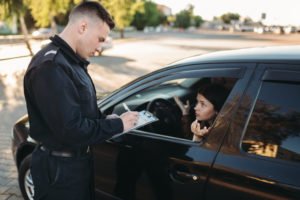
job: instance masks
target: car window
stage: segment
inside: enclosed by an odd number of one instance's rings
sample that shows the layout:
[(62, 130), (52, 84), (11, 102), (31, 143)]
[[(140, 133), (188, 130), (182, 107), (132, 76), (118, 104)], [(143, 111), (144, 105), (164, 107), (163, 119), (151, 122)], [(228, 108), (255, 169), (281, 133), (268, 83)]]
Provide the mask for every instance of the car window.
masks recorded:
[(248, 153), (271, 158), (295, 161), (300, 162), (300, 108), (299, 104), (300, 100), (300, 84), (295, 82), (277, 82), (265, 81), (262, 85), (250, 120), (244, 137), (242, 141), (242, 149)]
[[(194, 109), (196, 102), (197, 93), (198, 89), (207, 85), (215, 83), (222, 85), (230, 91), (233, 87), (237, 79), (238, 78), (218, 77), (204, 77), (200, 78), (184, 78), (168, 80), (155, 85), (140, 91), (120, 102), (114, 107), (113, 112), (119, 114), (125, 111), (123, 107), (124, 102), (132, 110), (138, 111), (145, 110), (149, 111), (159, 118), (158, 121), (145, 126), (138, 129), (152, 134), (156, 134), (191, 140), (192, 137), (190, 129), (190, 125), (195, 119), (195, 113)], [(178, 96), (183, 103), (189, 101), (190, 105), (189, 116), (184, 120), (182, 120), (182, 113), (180, 109), (173, 98), (174, 96)]]

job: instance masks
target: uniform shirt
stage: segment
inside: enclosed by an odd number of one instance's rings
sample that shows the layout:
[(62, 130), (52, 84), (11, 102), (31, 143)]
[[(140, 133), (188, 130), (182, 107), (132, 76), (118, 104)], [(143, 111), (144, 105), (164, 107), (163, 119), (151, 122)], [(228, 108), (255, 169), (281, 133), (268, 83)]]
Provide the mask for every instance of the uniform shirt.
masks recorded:
[(69, 149), (74, 150), (87, 147), (89, 145), (99, 143), (115, 134), (119, 133), (123, 131), (123, 124), (120, 118), (112, 119), (106, 119), (100, 112), (97, 106), (96, 93), (93, 83), (87, 71), (87, 65), (90, 63), (77, 55), (65, 41), (56, 35), (50, 38), (52, 42), (34, 56), (29, 65), (24, 77), (24, 91), (28, 112), (30, 127), (30, 136), (50, 149), (55, 150)]

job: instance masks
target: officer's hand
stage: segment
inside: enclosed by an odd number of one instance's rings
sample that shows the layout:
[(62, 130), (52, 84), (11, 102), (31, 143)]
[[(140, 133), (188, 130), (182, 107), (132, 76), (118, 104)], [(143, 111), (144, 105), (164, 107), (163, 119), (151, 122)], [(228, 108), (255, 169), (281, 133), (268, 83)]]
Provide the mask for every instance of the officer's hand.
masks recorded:
[(124, 113), (120, 116), (120, 117), (123, 123), (124, 130), (122, 131), (125, 132), (132, 128), (137, 123), (138, 119), (138, 112), (129, 111)]

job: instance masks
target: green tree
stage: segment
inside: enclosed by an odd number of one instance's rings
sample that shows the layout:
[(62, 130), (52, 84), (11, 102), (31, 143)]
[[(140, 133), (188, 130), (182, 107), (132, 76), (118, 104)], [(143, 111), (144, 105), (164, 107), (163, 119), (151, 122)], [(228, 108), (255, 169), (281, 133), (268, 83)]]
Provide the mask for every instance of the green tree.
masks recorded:
[(177, 14), (176, 14), (175, 27), (184, 28), (184, 29), (188, 28), (191, 24), (191, 16), (189, 11), (187, 10), (183, 10), (181, 11)]
[(57, 30), (56, 23), (54, 18), (62, 14), (65, 15), (75, 4), (81, 2), (78, 0), (30, 0), (26, 0), (29, 8), (30, 8), (31, 12), (32, 15), (35, 20), (38, 27), (48, 27), (50, 24), (54, 34)]
[(141, 13), (142, 12), (137, 12), (135, 15), (131, 24), (133, 26), (138, 30), (143, 30), (146, 25), (146, 21), (147, 19), (145, 18), (145, 14)]
[(222, 21), (226, 24), (230, 24), (232, 20), (239, 20), (240, 16), (239, 14), (235, 13), (227, 13), (225, 14), (224, 14), (220, 17)]
[(0, 8), (1, 12), (0, 17), (3, 19), (10, 18), (13, 16), (17, 16), (21, 26), (21, 30), (24, 37), (24, 41), (29, 52), (31, 56), (33, 56), (33, 52), (30, 44), (28, 34), (28, 30), (25, 21), (24, 17), (26, 12), (28, 9), (27, 5), (25, 4), (27, 3), (22, 0), (0, 0)]
[(160, 12), (159, 15), (160, 16), (159, 19), (159, 24), (169, 25), (168, 16), (167, 17), (164, 13)]
[(176, 15), (175, 26), (176, 27), (183, 28), (185, 29), (192, 25), (194, 25), (194, 16), (193, 14), (194, 10), (194, 6), (190, 4), (187, 8), (181, 11)]
[(196, 28), (197, 26), (197, 28), (201, 26), (201, 25), (204, 21), (201, 16), (194, 16), (194, 24)]
[(144, 1), (140, 0), (100, 0), (104, 7), (108, 9), (108, 10), (112, 16), (116, 24), (116, 28), (120, 31), (120, 37), (124, 39), (124, 31), (125, 27), (129, 26), (131, 23), (136, 12), (139, 11), (143, 10), (144, 6)]
[(144, 7), (144, 9), (140, 9), (142, 10), (137, 12), (136, 13), (132, 22), (132, 25), (136, 27), (139, 30), (143, 30), (145, 26), (156, 26), (160, 24), (161, 23), (161, 19), (163, 14), (157, 9), (157, 5), (155, 3), (151, 2), (145, 2)]

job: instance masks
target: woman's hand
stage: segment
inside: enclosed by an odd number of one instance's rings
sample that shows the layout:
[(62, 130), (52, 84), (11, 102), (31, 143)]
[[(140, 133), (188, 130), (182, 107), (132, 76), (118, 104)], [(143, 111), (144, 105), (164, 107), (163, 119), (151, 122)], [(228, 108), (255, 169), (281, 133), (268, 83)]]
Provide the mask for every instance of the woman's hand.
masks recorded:
[(189, 115), (190, 105), (189, 100), (186, 101), (186, 104), (183, 104), (183, 103), (179, 98), (178, 96), (174, 96), (174, 99), (176, 103), (182, 112), (182, 115)]
[(201, 125), (200, 124), (197, 120), (197, 118), (191, 125), (191, 131), (192, 131), (194, 135), (193, 136), (193, 141), (201, 141), (204, 136), (210, 131), (210, 126), (208, 129), (206, 126), (201, 129)]

